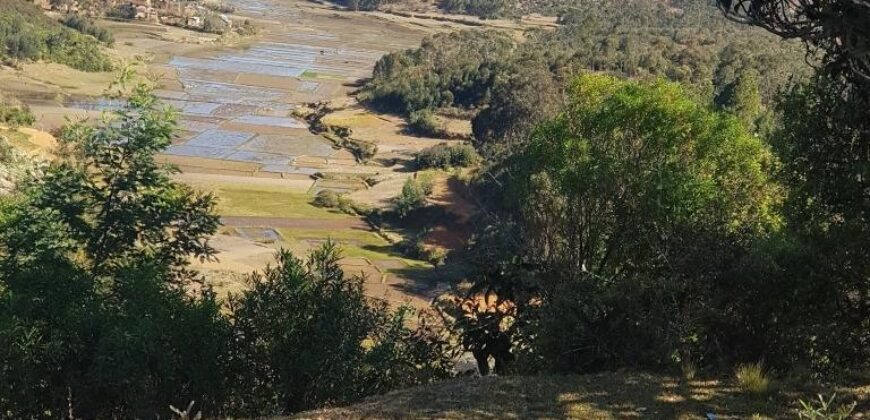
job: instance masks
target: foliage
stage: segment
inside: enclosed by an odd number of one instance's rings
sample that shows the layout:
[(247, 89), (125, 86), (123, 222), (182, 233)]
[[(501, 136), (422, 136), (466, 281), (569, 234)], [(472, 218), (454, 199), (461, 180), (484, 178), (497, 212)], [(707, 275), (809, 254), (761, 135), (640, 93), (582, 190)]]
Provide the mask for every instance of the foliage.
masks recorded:
[(30, 109), (27, 105), (17, 106), (12, 106), (0, 103), (0, 123), (8, 125), (12, 127), (26, 126), (30, 126), (35, 123), (36, 119)]
[(843, 76), (854, 81), (866, 81), (870, 75), (870, 52), (866, 47), (868, 35), (866, 28), (870, 27), (870, 16), (865, 2), (853, 0), (836, 0), (832, 1), (812, 0), (718, 0), (717, 4), (724, 11), (726, 16), (737, 21), (761, 27), (784, 38), (794, 38), (801, 39), (814, 49), (821, 51), (824, 55), (825, 73), (831, 76)]
[[(521, 43), (499, 31), (467, 31), (433, 36), (424, 40), (419, 48), (390, 54), (379, 61), (361, 96), (369, 105), (379, 110), (410, 115), (416, 111), (458, 106), (474, 115), (473, 125), (476, 145), (485, 156), (497, 155), (528, 137), (529, 130), (542, 121), (553, 117), (563, 103), (566, 82), (580, 71), (600, 72), (637, 79), (664, 78), (690, 86), (692, 93), (705, 101), (720, 103), (735, 86), (751, 91), (757, 89), (763, 106), (771, 106), (778, 91), (793, 78), (801, 78), (809, 71), (799, 44), (781, 41), (758, 30), (744, 28), (725, 21), (713, 6), (705, 2), (663, 2), (640, 0), (627, 7), (624, 1), (608, 0), (599, 2), (576, 2), (561, 14), (561, 25), (555, 30), (527, 30)], [(750, 74), (756, 77), (754, 88), (747, 82), (737, 85), (737, 78)], [(750, 115), (754, 109), (739, 111)]]
[(445, 133), (444, 127), (439, 122), (432, 111), (428, 109), (415, 111), (410, 113), (408, 120), (408, 131), (424, 136), (435, 137), (443, 137)]
[(757, 395), (767, 394), (770, 390), (770, 380), (767, 376), (761, 363), (740, 364), (735, 371), (735, 379), (737, 384), (744, 392)]
[(416, 158), (417, 166), (422, 169), (428, 169), (433, 168), (437, 169), (464, 168), (472, 166), (480, 162), (480, 157), (472, 146), (467, 144), (452, 144), (443, 143), (427, 148), (417, 153)]
[(359, 97), (376, 108), (384, 111), (408, 114), (429, 108), (456, 105), (470, 107), (485, 101), (498, 70), (507, 61), (515, 42), (507, 35), (497, 31), (461, 31), (450, 33), (438, 34), (424, 40), (419, 49), (390, 53), (381, 58), (375, 66), (372, 81), (365, 86)]
[(344, 213), (352, 215), (361, 215), (369, 213), (371, 210), (362, 205), (358, 204), (343, 194), (330, 190), (324, 189), (317, 193), (312, 203), (314, 205), (318, 207), (336, 209)]
[(508, 245), (479, 240), (477, 246), (486, 252), (482, 267), (486, 281), (500, 283), (500, 287), (530, 293), (540, 305), (527, 308), (523, 335), (531, 365), (541, 363), (544, 368), (579, 371), (611, 368), (627, 364), (662, 367), (690, 360), (703, 365), (725, 357), (748, 357), (754, 351), (743, 346), (753, 341), (739, 334), (753, 334), (754, 330), (742, 330), (723, 315), (732, 310), (728, 296), (751, 282), (733, 274), (755, 238), (774, 233), (782, 226), (778, 208), (781, 192), (768, 173), (775, 162), (768, 149), (731, 115), (715, 112), (698, 103), (678, 85), (662, 81), (647, 83), (621, 81), (610, 76), (581, 76), (572, 84), (569, 102), (562, 115), (538, 128), (525, 149), (504, 161), (507, 189), (494, 188), (494, 206), (508, 220), (495, 227), (504, 231), (493, 239)]
[(19, 60), (45, 60), (67, 65), (76, 69), (86, 71), (111, 71), (112, 65), (108, 57), (101, 52), (99, 43), (95, 38), (82, 34), (59, 23), (45, 16), (39, 8), (31, 2), (20, 0), (0, 0), (0, 59), (8, 58)]
[(136, 7), (131, 3), (122, 3), (112, 7), (106, 11), (106, 16), (109, 17), (119, 19), (130, 20), (135, 18), (137, 13)]
[(836, 406), (834, 402), (837, 396), (834, 393), (827, 401), (820, 393), (818, 396), (818, 406), (813, 402), (808, 402), (803, 400), (799, 400), (801, 408), (798, 412), (798, 418), (802, 420), (845, 420), (850, 418), (857, 404), (853, 402), (853, 404)]
[(400, 218), (405, 218), (414, 211), (423, 207), (427, 204), (427, 197), (431, 195), (433, 186), (432, 181), (429, 177), (423, 176), (415, 178), (409, 178), (404, 184), (401, 192), (394, 200), (393, 204), (394, 210)]
[(441, 0), (439, 4), (443, 9), (449, 12), (453, 12), (464, 13), (477, 16), (484, 18), (495, 18), (502, 17), (514, 11), (510, 2), (505, 0)]
[(0, 201), (0, 412), (4, 418), (143, 418), (170, 417), (172, 412), (199, 413), (207, 417), (285, 413), (326, 404), (354, 401), (364, 396), (447, 376), (451, 371), (450, 344), (429, 324), (410, 330), (410, 309), (389, 311), (385, 303), (364, 297), (361, 278), (346, 278), (339, 267), (339, 250), (330, 243), (310, 255), (306, 264), (285, 252), (278, 255), (277, 265), (250, 277), (251, 289), (230, 299), (229, 308), (223, 306), (198, 274), (187, 267), (192, 258), (209, 259), (215, 255), (207, 240), (219, 227), (212, 196), (199, 193), (169, 179), (173, 169), (158, 163), (154, 157), (172, 142), (176, 114), (161, 105), (146, 86), (137, 85), (121, 110), (108, 114), (94, 126), (76, 122), (61, 130), (59, 158), (37, 179), (28, 179), (15, 197)]
[(445, 263), (448, 255), (445, 249), (433, 246), (430, 246), (425, 243), (425, 237), (431, 230), (425, 229), (416, 234), (409, 235), (399, 243), (399, 248), (404, 255), (410, 258), (426, 261), (435, 266), (439, 266)]
[(451, 368), (446, 360), (434, 358), (433, 347), (438, 341), (422, 330), (409, 330), (406, 326), (409, 308), (390, 313), (385, 303), (368, 300), (363, 294), (362, 279), (346, 277), (338, 265), (340, 254), (335, 244), (329, 243), (309, 255), (305, 263), (285, 251), (278, 253), (276, 264), (249, 278), (250, 290), (230, 299), (236, 346), (234, 357), (237, 364), (234, 379), (238, 391), (232, 401), (233, 411), (248, 416), (292, 412), (328, 404), (342, 404), (365, 396), (446, 376)]
[(15, 418), (47, 418), (65, 415), (87, 418), (169, 416), (169, 405), (182, 406), (193, 400), (204, 413), (215, 412), (221, 399), (228, 327), (210, 290), (202, 286), (189, 290), (198, 278), (185, 268), (191, 258), (209, 258), (214, 252), (206, 240), (218, 227), (217, 217), (211, 214), (214, 199), (169, 180), (169, 171), (154, 160), (154, 155), (169, 145), (175, 125), (173, 114), (160, 106), (147, 88), (139, 87), (127, 105), (96, 126), (72, 124), (61, 134), (65, 158), (50, 165), (43, 177), (21, 187), (22, 197), (0, 211), (0, 380), (0, 413)]
[(737, 76), (736, 80), (724, 87), (715, 101), (721, 108), (731, 113), (741, 120), (746, 127), (755, 127), (756, 122), (761, 116), (763, 111), (763, 107), (758, 80), (758, 73), (753, 69), (745, 71)]
[(66, 26), (76, 30), (83, 34), (92, 36), (104, 44), (111, 45), (114, 43), (114, 38), (111, 32), (106, 29), (96, 25), (91, 21), (77, 14), (69, 14), (60, 22)]
[(223, 20), (220, 14), (208, 11), (201, 14), (202, 24), (201, 30), (204, 32), (218, 34), (223, 34), (227, 32), (231, 29), (231, 24)]

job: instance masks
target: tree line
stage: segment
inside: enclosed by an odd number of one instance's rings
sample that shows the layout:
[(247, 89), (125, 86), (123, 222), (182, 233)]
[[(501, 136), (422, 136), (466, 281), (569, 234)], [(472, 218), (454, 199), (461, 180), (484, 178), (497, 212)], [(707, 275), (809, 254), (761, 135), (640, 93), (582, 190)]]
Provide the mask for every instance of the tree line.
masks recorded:
[(436, 35), (424, 40), (419, 48), (385, 55), (376, 65), (372, 80), (360, 91), (360, 98), (375, 109), (409, 116), (458, 107), (472, 114), (475, 141), (497, 147), (491, 139), (504, 137), (513, 132), (521, 133), (544, 117), (553, 115), (560, 104), (570, 79), (579, 72), (590, 71), (643, 80), (663, 78), (691, 87), (691, 94), (717, 107), (737, 110), (759, 131), (770, 127), (770, 109), (778, 91), (793, 79), (810, 75), (800, 44), (783, 41), (759, 31), (740, 27), (721, 18), (713, 6), (705, 6), (697, 16), (686, 12), (677, 15), (660, 2), (640, 2), (628, 9), (622, 2), (607, 1), (583, 6), (561, 17), (562, 25), (556, 30), (530, 30), (522, 42), (516, 41), (510, 34), (498, 31), (465, 31)]

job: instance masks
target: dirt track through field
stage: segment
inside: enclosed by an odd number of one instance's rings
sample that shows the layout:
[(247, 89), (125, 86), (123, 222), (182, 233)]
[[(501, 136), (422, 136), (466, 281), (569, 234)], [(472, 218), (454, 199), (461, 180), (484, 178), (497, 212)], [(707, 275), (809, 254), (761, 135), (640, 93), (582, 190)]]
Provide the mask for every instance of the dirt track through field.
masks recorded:
[(317, 230), (339, 230), (343, 229), (358, 230), (370, 230), (369, 225), (364, 221), (358, 218), (336, 219), (306, 219), (274, 217), (236, 216), (222, 216), (221, 221), (225, 226), (232, 227), (260, 227)]

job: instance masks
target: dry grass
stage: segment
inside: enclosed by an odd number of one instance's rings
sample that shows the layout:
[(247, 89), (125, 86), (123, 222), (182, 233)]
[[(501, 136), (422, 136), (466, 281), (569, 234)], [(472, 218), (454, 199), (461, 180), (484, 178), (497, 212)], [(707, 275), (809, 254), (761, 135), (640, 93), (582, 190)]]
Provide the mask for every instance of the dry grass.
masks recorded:
[[(365, 418), (392, 419), (406, 418), (425, 419), (484, 419), (525, 418), (548, 419), (552, 418), (595, 419), (646, 418), (659, 419), (701, 419), (711, 412), (719, 419), (794, 419), (799, 406), (797, 399), (802, 396), (813, 395), (811, 390), (781, 392), (764, 399), (746, 397), (734, 384), (717, 380), (683, 380), (673, 377), (646, 374), (610, 373), (601, 375), (567, 376), (460, 378), (432, 385), (407, 389), (372, 398), (353, 406), (302, 413), (293, 418), (315, 419), (322, 418), (360, 419)], [(853, 387), (839, 393), (842, 401), (858, 401), (859, 407), (854, 413), (866, 412), (869, 395), (867, 387)]]
[(762, 395), (770, 392), (770, 380), (767, 376), (761, 363), (754, 363), (752, 364), (746, 364), (738, 366), (735, 372), (735, 378), (736, 382), (744, 392), (756, 395)]

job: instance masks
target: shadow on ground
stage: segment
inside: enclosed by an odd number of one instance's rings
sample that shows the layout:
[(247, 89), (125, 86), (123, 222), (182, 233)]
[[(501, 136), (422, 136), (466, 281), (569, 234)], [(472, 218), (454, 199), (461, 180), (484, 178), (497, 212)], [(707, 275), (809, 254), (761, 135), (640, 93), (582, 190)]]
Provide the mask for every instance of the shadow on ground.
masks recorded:
[[(769, 396), (754, 396), (745, 394), (728, 382), (721, 380), (685, 380), (661, 375), (621, 373), (607, 373), (597, 375), (575, 376), (559, 376), (459, 378), (427, 386), (405, 389), (369, 399), (349, 407), (303, 413), (293, 418), (331, 418), (354, 419), (368, 418), (465, 419), (542, 418), (606, 419), (650, 418), (655, 419), (705, 419), (710, 412), (718, 419), (796, 419), (797, 398), (809, 399), (819, 390), (781, 391)], [(866, 387), (840, 389), (841, 400), (860, 400), (862, 408), (867, 406), (868, 391)]]

